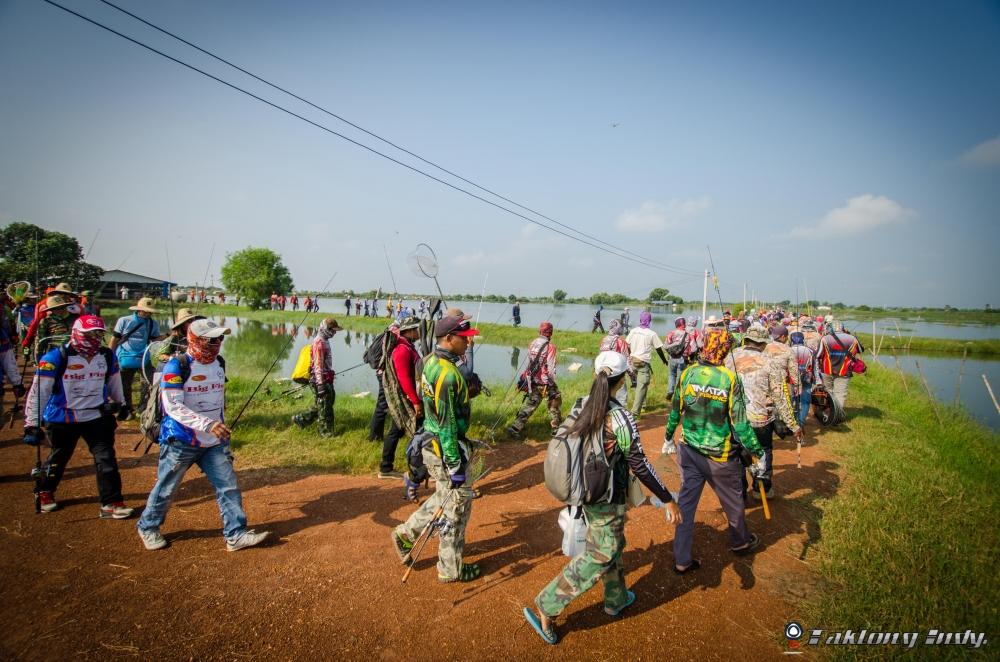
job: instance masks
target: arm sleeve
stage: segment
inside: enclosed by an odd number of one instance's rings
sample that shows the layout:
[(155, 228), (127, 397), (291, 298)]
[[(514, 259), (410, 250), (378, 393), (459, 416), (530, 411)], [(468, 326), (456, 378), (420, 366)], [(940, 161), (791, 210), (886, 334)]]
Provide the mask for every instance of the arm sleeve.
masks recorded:
[(25, 426), (40, 426), (41, 410), (45, 408), (52, 393), (55, 375), (57, 371), (56, 366), (60, 359), (59, 351), (52, 351), (45, 354), (38, 362), (38, 368), (33, 379), (32, 385), (25, 402)]
[(617, 409), (612, 412), (612, 417), (621, 419), (613, 426), (619, 448), (627, 448), (625, 459), (631, 472), (639, 479), (642, 484), (665, 504), (673, 500), (669, 490), (665, 487), (645, 455), (638, 434), (633, 433), (637, 429), (631, 414), (623, 409)]
[(688, 369), (686, 367), (680, 377), (676, 386), (676, 390), (671, 407), (671, 411), (666, 424), (665, 435), (666, 439), (672, 439), (677, 426), (680, 422), (681, 408), (681, 403), (683, 399), (684, 384)]
[(173, 358), (165, 365), (161, 381), (161, 403), (165, 414), (182, 425), (206, 433), (216, 421), (193, 411), (184, 404), (184, 384), (178, 358)]
[(29, 326), (24, 339), (22, 342), (22, 347), (25, 348), (30, 347), (34, 339), (43, 315), (41, 311), (41, 305), (37, 305), (35, 315)]
[(457, 381), (453, 369), (446, 369), (447, 373), (438, 378), (444, 382), (434, 388), (440, 390), (435, 399), (435, 408), (439, 425), (438, 439), (441, 446), (443, 462), (450, 468), (455, 468), (461, 465), (462, 458), (458, 442), (457, 404), (455, 401), (457, 397)]
[(12, 386), (16, 386), (22, 383), (21, 375), (17, 370), (16, 361), (13, 350), (9, 349), (2, 354), (2, 369), (8, 380)]
[(417, 393), (415, 384), (414, 365), (407, 347), (399, 345), (393, 350), (392, 359), (394, 368), (399, 384), (408, 400), (417, 408), (420, 404), (420, 398)]
[(780, 372), (776, 371), (768, 371), (769, 386), (770, 395), (775, 407), (776, 413), (789, 429), (793, 431), (797, 431), (799, 426), (795, 418), (790, 399), (790, 395), (788, 383), (784, 373), (784, 368)]
[(556, 372), (556, 357), (557, 353), (556, 348), (549, 343), (546, 349), (546, 371), (547, 383), (551, 384), (555, 382)]
[(325, 354), (327, 350), (325, 341), (318, 342), (314, 340), (311, 344), (310, 355), (310, 381), (313, 386), (322, 386), (324, 382), (323, 370), (325, 363)]
[(659, 357), (664, 364), (665, 365), (669, 365), (668, 360), (663, 351), (663, 347), (661, 342), (660, 347), (656, 347), (656, 351)]
[(737, 374), (733, 387), (730, 391), (729, 408), (729, 414), (732, 430), (739, 442), (753, 455), (758, 457), (763, 454), (763, 449), (756, 437), (755, 433), (749, 423), (746, 414), (746, 405), (742, 380)]

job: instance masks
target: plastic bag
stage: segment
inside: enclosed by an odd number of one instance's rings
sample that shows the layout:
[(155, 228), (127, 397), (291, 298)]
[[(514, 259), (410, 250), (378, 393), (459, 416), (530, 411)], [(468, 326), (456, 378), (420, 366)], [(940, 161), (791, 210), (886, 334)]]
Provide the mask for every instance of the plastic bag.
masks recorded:
[(583, 553), (586, 547), (587, 527), (585, 516), (581, 513), (579, 517), (574, 517), (574, 507), (568, 506), (561, 510), (558, 519), (559, 525), (563, 532), (563, 538), (561, 548), (564, 555), (573, 558)]

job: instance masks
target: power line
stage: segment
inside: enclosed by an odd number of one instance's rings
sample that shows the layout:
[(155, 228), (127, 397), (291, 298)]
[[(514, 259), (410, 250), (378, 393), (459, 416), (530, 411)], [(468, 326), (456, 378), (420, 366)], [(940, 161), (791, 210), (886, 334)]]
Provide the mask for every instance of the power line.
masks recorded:
[(284, 107), (157, 49), (149, 45), (51, 0), (43, 0), (47, 3), (126, 40), (228, 87), (346, 141), (385, 159), (450, 188), (545, 229), (619, 258), (637, 262), (643, 266), (683, 275), (687, 275), (694, 272), (655, 262), (645, 257), (631, 257), (619, 249), (613, 250), (572, 235), (527, 216), (442, 179), (416, 167), (401, 161)]
[(506, 202), (586, 238), (603, 243), (611, 248), (649, 263), (656, 264), (679, 273), (688, 273), (692, 275), (701, 275), (697, 272), (672, 266), (610, 243), (584, 232), (504, 196), (436, 163), (333, 112), (222, 57), (107, 0), (99, 1), (162, 33), (204, 54), (237, 70), (274, 89), (279, 91), (388, 145), (476, 188)]

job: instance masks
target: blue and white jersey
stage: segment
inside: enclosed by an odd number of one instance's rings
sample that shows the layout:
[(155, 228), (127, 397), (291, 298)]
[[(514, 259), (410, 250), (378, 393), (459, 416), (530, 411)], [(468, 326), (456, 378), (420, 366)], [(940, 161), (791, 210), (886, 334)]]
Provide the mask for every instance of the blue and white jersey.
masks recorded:
[[(113, 353), (105, 349), (95, 354), (89, 361), (68, 345), (63, 346), (65, 353), (65, 362), (60, 347), (54, 348), (43, 355), (39, 361), (38, 368), (25, 404), (25, 426), (38, 426), (38, 402), (44, 403), (42, 418), (45, 423), (77, 423), (95, 420), (102, 415), (98, 408), (107, 401), (123, 402), (123, 394), (118, 363)], [(56, 384), (56, 377), (62, 369), (63, 373)]]
[(210, 447), (220, 444), (220, 439), (208, 430), (217, 422), (224, 422), (225, 386), (225, 371), (217, 359), (209, 364), (202, 364), (194, 360), (189, 354), (184, 354), (190, 373), (185, 382), (181, 363), (182, 359), (175, 356), (164, 365), (161, 381), (161, 404), (164, 412), (159, 439), (161, 443), (171, 440), (196, 447)]

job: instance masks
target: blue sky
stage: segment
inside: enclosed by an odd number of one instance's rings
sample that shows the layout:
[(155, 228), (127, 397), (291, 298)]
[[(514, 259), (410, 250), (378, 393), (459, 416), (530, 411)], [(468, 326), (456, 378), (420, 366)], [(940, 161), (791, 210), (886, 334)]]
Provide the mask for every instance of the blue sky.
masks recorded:
[[(765, 299), (795, 299), (796, 281), (818, 299), (886, 305), (999, 305), (994, 267), (1000, 230), (1000, 6), (996, 3), (849, 2), (576, 4), (139, 2), (122, 0), (122, 6), (480, 184), (592, 235), (685, 270), (704, 270), (710, 243), (726, 299), (739, 299), (746, 281)], [(602, 290), (642, 294), (660, 285), (686, 297), (700, 296), (701, 280), (644, 267), (570, 241), (455, 192), (156, 56), (38, 0), (0, 0), (0, 224), (21, 219), (77, 235), (85, 248), (100, 228), (91, 262), (164, 276), (168, 247), (174, 281), (200, 281), (215, 244), (215, 279), (224, 254), (254, 244), (279, 251), (300, 287), (321, 287), (336, 270), (335, 287), (391, 287), (382, 248), (387, 245), (400, 290), (427, 288), (405, 265), (405, 255), (421, 240), (435, 246), (445, 291), (479, 291), (487, 274), (489, 292), (541, 294), (560, 288), (579, 296)], [(66, 5), (372, 146), (399, 153), (140, 24), (95, 0), (65, 0)]]

